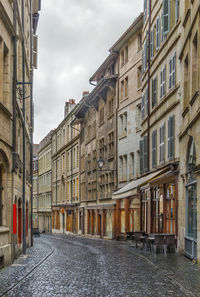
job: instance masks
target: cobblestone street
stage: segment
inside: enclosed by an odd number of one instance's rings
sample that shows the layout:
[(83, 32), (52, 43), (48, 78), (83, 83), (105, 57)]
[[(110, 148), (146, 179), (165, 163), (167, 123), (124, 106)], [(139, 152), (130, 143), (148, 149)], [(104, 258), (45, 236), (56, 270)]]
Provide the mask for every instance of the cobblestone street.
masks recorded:
[(35, 239), (35, 243), (33, 248), (28, 249), (28, 256), (19, 258), (14, 264), (1, 270), (0, 273), (0, 296), (22, 296), (26, 297), (31, 296), (86, 296), (90, 297), (101, 296), (110, 296), (114, 297), (119, 296), (149, 296), (154, 297), (161, 296), (165, 297), (170, 296), (176, 297), (193, 296), (200, 296), (200, 270), (198, 266), (184, 257), (171, 254), (166, 257), (162, 255), (153, 255), (148, 252), (144, 252), (137, 249), (126, 242), (109, 241), (62, 235), (57, 235), (53, 236), (43, 236)]

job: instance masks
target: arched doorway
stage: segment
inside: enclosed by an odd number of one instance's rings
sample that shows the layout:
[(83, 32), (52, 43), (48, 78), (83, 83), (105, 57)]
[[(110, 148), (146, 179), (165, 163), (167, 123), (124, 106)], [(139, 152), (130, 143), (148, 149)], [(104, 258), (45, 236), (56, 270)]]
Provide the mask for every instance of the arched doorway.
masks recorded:
[(186, 188), (186, 223), (185, 246), (185, 255), (192, 259), (197, 259), (197, 190), (196, 192), (197, 184), (195, 172), (196, 160), (196, 153), (195, 144), (193, 138), (191, 138), (189, 142), (186, 162), (186, 166), (187, 170), (186, 175), (186, 183), (187, 181)]
[(21, 201), (19, 198), (18, 203), (18, 243), (21, 244), (22, 240), (22, 212)]

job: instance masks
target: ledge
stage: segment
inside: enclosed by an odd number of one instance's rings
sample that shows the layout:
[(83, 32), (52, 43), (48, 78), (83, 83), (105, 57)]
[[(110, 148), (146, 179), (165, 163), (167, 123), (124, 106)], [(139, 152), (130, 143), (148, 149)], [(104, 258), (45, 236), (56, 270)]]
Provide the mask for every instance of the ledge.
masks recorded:
[(7, 233), (9, 233), (10, 229), (7, 227), (1, 226), (0, 229), (0, 234)]

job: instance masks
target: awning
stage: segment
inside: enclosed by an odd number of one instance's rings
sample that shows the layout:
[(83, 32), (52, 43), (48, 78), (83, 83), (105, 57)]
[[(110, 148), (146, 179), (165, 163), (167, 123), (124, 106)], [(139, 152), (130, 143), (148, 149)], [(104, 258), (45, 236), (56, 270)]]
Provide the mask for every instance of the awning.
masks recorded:
[(154, 172), (145, 176), (135, 180), (131, 182), (116, 192), (112, 194), (112, 199), (119, 199), (126, 198), (132, 196), (138, 195), (137, 190), (138, 187), (143, 185), (144, 184), (148, 182), (155, 177), (163, 173), (163, 170), (159, 170), (161, 171)]

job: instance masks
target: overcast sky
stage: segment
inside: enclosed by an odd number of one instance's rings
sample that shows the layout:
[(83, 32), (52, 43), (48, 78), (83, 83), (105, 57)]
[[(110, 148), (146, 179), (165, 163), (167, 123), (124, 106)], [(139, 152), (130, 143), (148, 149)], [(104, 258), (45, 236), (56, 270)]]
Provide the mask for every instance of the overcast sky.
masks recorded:
[(45, 0), (41, 0), (42, 4), (37, 33), (39, 37), (39, 45), (38, 68), (34, 73), (34, 99), (35, 117), (34, 142), (37, 143), (43, 139), (50, 130), (56, 128), (63, 119), (64, 113), (64, 102), (72, 98), (77, 102), (81, 99), (83, 91), (93, 89), (89, 83), (89, 79), (109, 54), (109, 49), (131, 24), (135, 18), (142, 12), (143, 0)]

